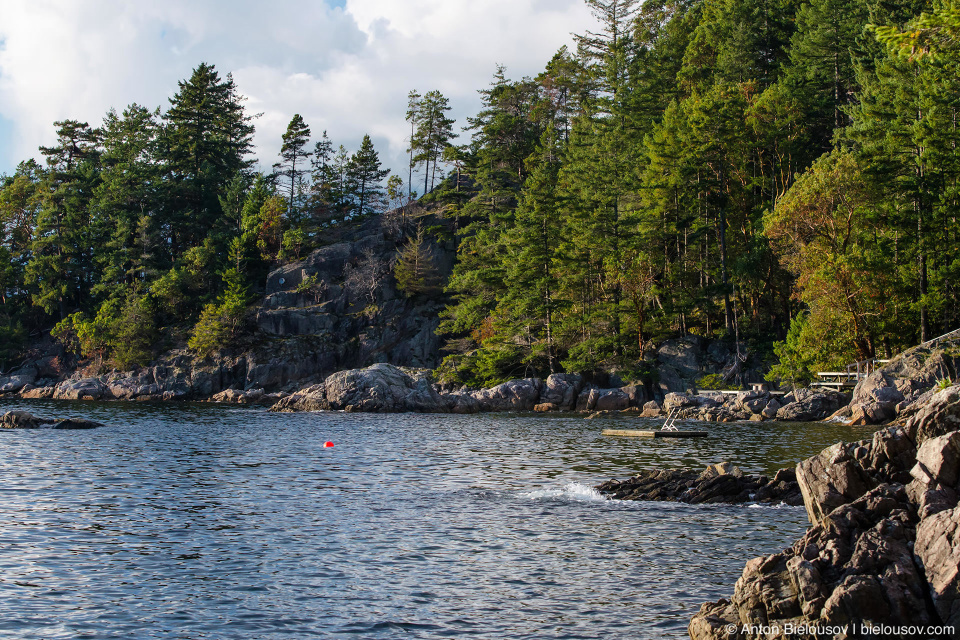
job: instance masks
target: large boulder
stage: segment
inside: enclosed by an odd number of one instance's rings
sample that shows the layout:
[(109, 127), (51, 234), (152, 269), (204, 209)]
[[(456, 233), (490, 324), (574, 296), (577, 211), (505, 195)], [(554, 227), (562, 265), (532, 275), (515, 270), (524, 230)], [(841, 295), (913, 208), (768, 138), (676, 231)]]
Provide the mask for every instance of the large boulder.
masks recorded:
[(668, 393), (664, 396), (663, 407), (665, 411), (669, 412), (675, 409), (679, 409), (699, 406), (699, 402), (697, 401), (695, 396), (679, 392)]
[(309, 386), (281, 399), (272, 406), (269, 411), (278, 412), (290, 412), (311, 411), (330, 410), (330, 404), (326, 398), (326, 386), (322, 383)]
[(847, 423), (854, 426), (861, 426), (885, 423), (896, 416), (896, 405), (892, 402), (870, 402), (865, 404), (852, 404), (849, 408), (849, 418)]
[(794, 421), (807, 422), (821, 420), (831, 415), (848, 403), (849, 399), (846, 395), (832, 390), (822, 391), (817, 391), (805, 389), (798, 389), (793, 396), (793, 401), (786, 404), (777, 410), (776, 419), (783, 421)]
[(943, 624), (953, 626), (956, 630), (954, 637), (960, 634), (960, 506), (953, 509), (942, 511), (924, 519), (917, 528), (915, 552), (924, 569), (934, 606)]
[(577, 398), (584, 385), (583, 377), (579, 374), (551, 374), (546, 380), (540, 396), (541, 403), (552, 403), (562, 410), (570, 410), (575, 407)]
[(916, 462), (910, 473), (912, 479), (907, 486), (908, 495), (916, 506), (919, 517), (923, 519), (954, 507), (958, 501), (958, 476), (960, 476), (960, 432), (953, 432), (944, 436), (928, 439), (921, 445), (917, 453)]
[(91, 429), (103, 426), (100, 422), (77, 418), (69, 418), (56, 420), (40, 418), (28, 412), (20, 410), (8, 411), (0, 417), (0, 428), (11, 429), (31, 429), (46, 428), (60, 430), (68, 430)]
[[(907, 497), (901, 485), (882, 485), (833, 511), (791, 548), (783, 552), (749, 561), (735, 587), (733, 598), (702, 607), (688, 628), (693, 640), (759, 636), (751, 634), (739, 635), (744, 625), (779, 627), (780, 633), (763, 637), (774, 638), (798, 637), (785, 635), (782, 630), (789, 625), (798, 626), (891, 625), (900, 626), (933, 624), (938, 619), (926, 599), (926, 581), (915, 563), (911, 546), (914, 533)], [(732, 625), (739, 631), (729, 636), (724, 632)]]
[(631, 406), (631, 401), (629, 396), (620, 389), (606, 389), (600, 391), (594, 407), (595, 411), (618, 411), (623, 410)]
[(460, 414), (474, 414), (480, 412), (481, 408), (480, 404), (473, 396), (468, 393), (452, 393), (444, 396), (451, 413)]
[(26, 411), (18, 410), (5, 412), (0, 418), (0, 428), (11, 429), (31, 429), (38, 428), (50, 421), (39, 418)]
[(810, 522), (815, 525), (822, 522), (826, 515), (842, 505), (851, 503), (879, 485), (888, 482), (905, 483), (910, 481), (910, 470), (916, 461), (916, 449), (904, 430), (897, 428), (888, 428), (876, 432), (871, 440), (852, 443), (838, 443), (797, 465), (796, 474)]
[(0, 393), (15, 392), (19, 392), (25, 387), (31, 386), (37, 381), (38, 373), (37, 367), (23, 367), (7, 376), (0, 377)]
[(913, 401), (923, 393), (933, 387), (941, 380), (951, 378), (960, 366), (960, 357), (954, 347), (959, 342), (960, 337), (934, 345), (930, 344), (917, 346), (899, 355), (884, 366), (859, 382), (853, 392), (852, 404), (869, 404), (873, 402), (890, 402), (895, 404)]
[(960, 386), (955, 385), (935, 393), (926, 404), (915, 413), (906, 423), (906, 433), (920, 445), (927, 439), (947, 434), (960, 428)]
[(492, 388), (475, 391), (470, 394), (479, 404), (482, 411), (532, 411), (536, 405), (540, 403), (541, 391), (543, 387), (543, 381), (536, 378), (509, 380)]
[(105, 388), (101, 380), (97, 378), (83, 378), (63, 381), (57, 385), (53, 394), (54, 399), (70, 400), (89, 399), (97, 400), (101, 399), (104, 395)]
[(324, 381), (326, 400), (332, 409), (347, 409), (371, 412), (398, 412), (403, 411), (448, 412), (448, 405), (432, 386), (427, 375), (419, 375), (415, 378), (396, 367), (381, 363), (362, 369), (349, 370), (333, 374)]
[(737, 410), (748, 412), (751, 414), (760, 414), (768, 405), (771, 397), (768, 391), (745, 391), (738, 393), (737, 398), (734, 405)]
[(20, 393), (20, 397), (27, 399), (48, 399), (52, 398), (55, 392), (55, 387), (51, 386), (44, 387), (25, 387)]

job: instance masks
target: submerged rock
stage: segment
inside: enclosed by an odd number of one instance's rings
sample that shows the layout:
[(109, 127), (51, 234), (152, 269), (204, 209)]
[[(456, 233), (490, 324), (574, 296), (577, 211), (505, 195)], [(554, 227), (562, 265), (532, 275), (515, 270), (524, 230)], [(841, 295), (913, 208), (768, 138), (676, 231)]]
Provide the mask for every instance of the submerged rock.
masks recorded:
[(29, 429), (38, 428), (50, 421), (39, 418), (28, 412), (20, 410), (14, 410), (7, 412), (0, 417), (0, 428), (13, 429)]
[(8, 411), (0, 417), (0, 428), (11, 429), (34, 429), (45, 428), (62, 430), (91, 429), (103, 426), (102, 423), (89, 420), (76, 418), (58, 419), (51, 419), (41, 418), (22, 410)]
[(793, 470), (780, 470), (771, 481), (765, 476), (746, 475), (738, 468), (726, 462), (709, 466), (702, 472), (676, 469), (642, 472), (631, 478), (622, 481), (610, 480), (596, 487), (598, 491), (615, 499), (627, 500), (670, 501), (697, 504), (762, 502), (798, 506), (803, 503)]
[(55, 422), (51, 427), (51, 429), (65, 430), (81, 430), (97, 428), (103, 426), (103, 424), (93, 421), (82, 419), (63, 419)]

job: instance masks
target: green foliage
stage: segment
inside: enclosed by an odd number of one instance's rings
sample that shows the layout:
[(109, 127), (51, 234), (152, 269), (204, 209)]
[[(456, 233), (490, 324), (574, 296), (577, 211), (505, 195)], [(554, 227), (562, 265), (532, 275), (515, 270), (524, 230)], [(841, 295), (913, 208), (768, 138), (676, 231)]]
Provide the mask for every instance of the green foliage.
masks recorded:
[[(802, 382), (815, 370), (894, 351), (960, 326), (960, 258), (946, 248), (960, 246), (960, 101), (960, 53), (956, 2), (795, 0), (587, 0), (600, 28), (577, 37), (577, 50), (560, 49), (538, 76), (510, 80), (501, 66), (481, 93), (482, 107), (468, 122), (470, 142), (454, 147), (448, 100), (436, 91), (409, 94), (410, 162), (405, 201), (400, 177), (389, 180), (368, 135), (353, 154), (324, 134), (310, 146), (310, 129), (298, 114), (289, 122), (275, 175), (252, 173), (252, 120), (231, 77), (204, 63), (180, 84), (165, 113), (135, 105), (108, 113), (100, 127), (72, 120), (56, 121), (56, 143), (41, 149), (46, 165), (28, 161), (0, 180), (0, 336), (13, 354), (18, 336), (50, 327), (74, 350), (128, 365), (149, 358), (149, 338), (165, 327), (194, 325), (192, 348), (203, 355), (229, 345), (239, 334), (246, 304), (279, 260), (297, 259), (359, 217), (401, 207), (384, 226), (397, 238), (411, 227), (414, 167), (423, 169), (424, 204), (443, 225), (422, 230), (400, 249), (394, 276), (407, 295), (436, 296), (440, 285), (424, 236), (460, 241), (441, 324), (451, 350), (443, 371), (461, 383), (482, 384), (564, 370), (637, 372), (642, 378), (652, 342), (683, 333), (777, 344), (777, 377)], [(386, 266), (380, 256), (365, 256), (343, 272), (353, 301), (376, 306)], [(300, 292), (322, 300), (324, 283), (307, 280)]]
[(407, 119), (411, 122), (413, 132), (410, 142), (411, 157), (410, 162), (412, 167), (419, 163), (424, 163), (424, 195), (430, 193), (435, 185), (438, 162), (442, 159), (443, 151), (454, 137), (453, 128), (454, 121), (445, 115), (451, 110), (448, 99), (435, 89), (421, 96), (415, 92), (411, 92), (411, 100), (414, 101), (407, 115)]
[(727, 383), (720, 374), (708, 374), (698, 379), (695, 384), (698, 389), (711, 390), (733, 390), (738, 389), (738, 387)]
[(398, 252), (393, 272), (397, 283), (397, 288), (408, 296), (422, 295), (426, 296), (435, 294), (441, 289), (440, 282), (441, 278), (422, 228), (418, 228), (417, 235), (409, 240)]
[(306, 232), (300, 227), (285, 230), (283, 235), (281, 257), (286, 260), (299, 260), (302, 252), (305, 246), (306, 238)]
[(283, 142), (279, 153), (283, 161), (273, 166), (276, 170), (289, 181), (289, 189), (287, 201), (289, 205), (288, 217), (292, 223), (299, 224), (301, 220), (301, 211), (303, 207), (304, 183), (304, 176), (310, 172), (309, 159), (313, 154), (307, 147), (311, 133), (310, 129), (299, 114), (294, 114), (282, 138)]
[(381, 212), (384, 207), (384, 192), (382, 182), (390, 172), (388, 169), (381, 169), (381, 162), (369, 135), (365, 135), (357, 152), (351, 157), (346, 169), (346, 180), (353, 200), (352, 215), (361, 216)]
[(112, 298), (105, 301), (98, 310), (94, 318), (90, 319), (81, 312), (71, 314), (58, 323), (51, 332), (52, 336), (64, 345), (66, 350), (84, 357), (95, 357), (103, 361), (110, 361), (116, 368), (123, 369), (146, 364), (152, 358), (154, 342), (157, 336), (154, 307), (151, 298), (132, 291), (123, 298)]
[(815, 378), (814, 368), (816, 364), (813, 354), (816, 353), (816, 345), (811, 331), (812, 327), (809, 321), (809, 314), (801, 313), (792, 320), (790, 329), (785, 340), (774, 343), (774, 351), (779, 361), (766, 376), (767, 381), (782, 383), (786, 382), (794, 386), (799, 385), (805, 386)]
[(222, 280), (225, 286), (216, 303), (211, 303), (204, 306), (188, 340), (188, 348), (201, 357), (206, 357), (228, 346), (239, 332), (250, 298), (243, 271), (244, 263), (242, 238), (235, 238), (231, 244), (229, 256), (231, 266), (222, 273)]
[(211, 303), (203, 307), (198, 321), (191, 331), (191, 336), (188, 342), (188, 347), (201, 357), (206, 357), (228, 345), (229, 341), (232, 336), (230, 328), (233, 320), (223, 312), (218, 304)]
[(202, 309), (199, 320), (193, 328), (187, 347), (201, 357), (206, 357), (230, 345), (231, 340), (236, 336), (246, 310), (246, 296), (242, 288), (234, 283), (226, 290), (217, 303), (210, 303)]
[(170, 107), (163, 116), (162, 153), (168, 172), (176, 178), (169, 183), (171, 238), (174, 248), (198, 244), (222, 218), (219, 196), (224, 187), (240, 172), (248, 170), (252, 162), (244, 157), (251, 152), (254, 129), (251, 116), (245, 114), (240, 96), (230, 73), (223, 80), (213, 65), (201, 63), (187, 80), (179, 82), (179, 90), (170, 100)]
[(892, 25), (882, 25), (874, 27), (878, 40), (888, 45), (894, 53), (908, 57), (911, 61), (925, 58), (937, 60), (949, 59), (951, 54), (955, 55), (960, 42), (960, 4), (955, 0), (944, 0), (930, 13), (924, 12), (904, 31)]
[(5, 369), (8, 363), (18, 356), (25, 344), (27, 336), (22, 323), (13, 318), (5, 317), (0, 316), (0, 368)]

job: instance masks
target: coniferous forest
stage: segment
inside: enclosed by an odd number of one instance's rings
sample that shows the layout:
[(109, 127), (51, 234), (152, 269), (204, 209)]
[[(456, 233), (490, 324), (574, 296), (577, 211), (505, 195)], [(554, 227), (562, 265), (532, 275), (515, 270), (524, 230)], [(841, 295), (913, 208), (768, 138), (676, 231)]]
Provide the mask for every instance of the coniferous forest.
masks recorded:
[[(960, 326), (960, 5), (951, 0), (588, 0), (602, 28), (576, 36), (574, 49), (561, 48), (538, 76), (513, 79), (500, 67), (482, 94), (482, 110), (459, 125), (449, 118), (450, 104), (438, 90), (407, 95), (410, 171), (390, 178), (368, 136), (351, 152), (293, 114), (272, 172), (252, 169), (254, 120), (230, 75), (200, 63), (163, 110), (133, 104), (93, 125), (69, 119), (53, 123), (58, 140), (0, 182), (0, 363), (12, 361), (32, 341), (49, 332), (79, 355), (103, 354), (119, 369), (142, 364), (159, 354), (171, 327), (179, 327), (198, 356), (223, 348), (241, 331), (244, 313), (256, 303), (269, 270), (325, 244), (332, 230), (415, 200), (446, 224), (459, 243), (455, 266), (443, 289), (420, 272), (416, 250), (393, 271), (405, 290), (444, 298), (442, 331), (449, 343), (441, 374), (451, 381), (479, 386), (524, 374), (563, 371), (618, 371), (631, 378), (644, 375), (644, 350), (666, 338), (687, 333), (746, 342), (774, 354), (774, 376), (799, 381), (817, 368), (887, 355)], [(421, 227), (408, 245), (417, 250), (432, 240)]]

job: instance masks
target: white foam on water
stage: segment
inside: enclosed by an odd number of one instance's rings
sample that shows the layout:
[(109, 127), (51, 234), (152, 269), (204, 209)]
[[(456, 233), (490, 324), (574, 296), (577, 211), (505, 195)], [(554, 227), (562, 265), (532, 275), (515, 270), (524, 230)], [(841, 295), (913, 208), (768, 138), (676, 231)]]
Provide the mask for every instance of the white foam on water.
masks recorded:
[(749, 504), (747, 508), (756, 509), (803, 509), (802, 505), (795, 506), (789, 505), (784, 502), (781, 502), (777, 504), (764, 503), (766, 504), (754, 503)]
[(523, 497), (536, 500), (541, 499), (559, 499), (576, 501), (581, 502), (602, 502), (608, 500), (594, 488), (583, 484), (574, 482), (566, 485), (561, 488), (555, 488), (543, 489), (522, 493)]

